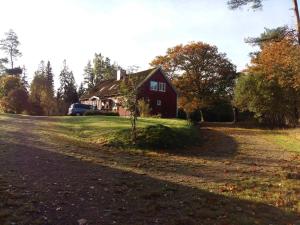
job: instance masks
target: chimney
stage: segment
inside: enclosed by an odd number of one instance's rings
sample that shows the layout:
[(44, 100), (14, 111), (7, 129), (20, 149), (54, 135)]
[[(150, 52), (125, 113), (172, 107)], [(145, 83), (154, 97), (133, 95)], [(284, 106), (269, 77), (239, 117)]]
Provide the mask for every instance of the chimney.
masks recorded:
[(126, 71), (120, 68), (119, 68), (117, 72), (117, 80), (120, 80), (124, 78), (126, 74)]

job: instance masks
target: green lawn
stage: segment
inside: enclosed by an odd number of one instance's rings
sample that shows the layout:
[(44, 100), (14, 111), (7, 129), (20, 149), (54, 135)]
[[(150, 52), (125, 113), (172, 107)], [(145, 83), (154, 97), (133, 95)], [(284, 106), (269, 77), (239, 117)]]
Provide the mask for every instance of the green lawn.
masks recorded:
[(300, 154), (300, 133), (299, 129), (292, 129), (290, 130), (275, 131), (271, 131), (266, 135), (266, 139), (267, 139), (278, 146), (288, 151), (297, 152), (299, 152)]
[[(127, 202), (134, 202), (134, 206), (126, 208), (135, 211), (129, 215), (151, 218), (161, 213), (164, 220), (160, 224), (187, 224), (191, 225), (202, 224), (268, 224), (281, 225), (296, 224), (300, 219), (299, 187), (300, 157), (300, 129), (275, 130), (249, 129), (221, 123), (216, 125), (207, 124), (200, 129), (201, 146), (194, 146), (176, 150), (162, 151), (146, 151), (117, 148), (105, 144), (110, 135), (131, 127), (129, 119), (121, 117), (97, 116), (73, 117), (32, 117), (28, 116), (0, 114), (0, 169), (5, 176), (0, 177), (0, 203), (2, 199), (8, 202), (0, 206), (0, 224), (6, 223), (1, 223), (1, 213), (6, 213), (2, 219), (4, 221), (16, 215), (10, 212), (15, 211), (24, 216), (33, 224), (31, 214), (25, 214), (23, 207), (8, 208), (13, 197), (7, 197), (7, 189), (18, 197), (25, 188), (35, 193), (39, 202), (42, 197), (48, 206), (53, 208), (52, 204), (67, 184), (75, 199), (81, 193), (81, 185), (101, 190), (101, 194), (110, 189), (119, 194), (126, 187), (130, 189), (123, 192), (131, 195), (122, 194), (115, 199)], [(161, 124), (174, 128), (188, 128), (186, 121), (173, 119), (139, 118), (138, 127)], [(117, 208), (111, 211), (126, 220), (129, 212), (119, 211), (120, 205), (116, 204)], [(67, 209), (66, 215), (77, 213), (76, 209), (63, 202), (62, 211)], [(103, 207), (102, 196), (96, 196), (90, 206)], [(23, 172), (23, 168), (27, 169), (25, 177), (34, 179), (25, 185), (19, 173)], [(80, 201), (78, 211), (90, 211)], [(110, 206), (112, 196), (110, 192), (104, 197)], [(21, 185), (20, 189), (10, 189), (10, 185), (17, 183)], [(55, 205), (55, 216), (45, 215), (54, 220), (57, 213)], [(22, 197), (19, 201), (22, 203), (30, 201)], [(93, 214), (87, 220), (97, 221)], [(34, 182), (42, 178), (43, 182)], [(30, 169), (30, 164), (37, 165)], [(47, 196), (54, 192), (54, 197)], [(63, 176), (58, 176), (62, 173), (67, 173)], [(49, 188), (50, 192), (43, 192)], [(83, 193), (87, 193), (85, 188)], [(39, 170), (34, 169), (38, 166)]]
[[(52, 123), (46, 122), (45, 127), (45, 132), (56, 139), (63, 139), (64, 141), (68, 141), (72, 143), (76, 143), (82, 146), (87, 145), (92, 146), (96, 144), (100, 144), (105, 143), (108, 139), (112, 137), (118, 132), (125, 129), (129, 130), (131, 126), (129, 118), (112, 116), (93, 116), (75, 117), (66, 116), (62, 117), (52, 117)], [(138, 118), (137, 127), (142, 128), (150, 125), (154, 125), (161, 124), (173, 128), (186, 128), (190, 125), (184, 120), (174, 119), (150, 118)]]

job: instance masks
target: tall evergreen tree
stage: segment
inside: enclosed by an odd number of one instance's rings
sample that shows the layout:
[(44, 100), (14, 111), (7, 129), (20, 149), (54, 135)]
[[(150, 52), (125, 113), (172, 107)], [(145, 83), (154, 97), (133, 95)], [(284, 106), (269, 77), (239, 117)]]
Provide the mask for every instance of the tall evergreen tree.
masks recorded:
[(53, 74), (51, 65), (50, 61), (48, 61), (45, 69), (45, 73), (47, 84), (47, 88), (50, 96), (53, 97), (54, 97), (54, 74)]
[(94, 83), (95, 85), (104, 79), (104, 69), (105, 71), (104, 62), (104, 57), (100, 54), (102, 53), (97, 54), (96, 52), (93, 60), (94, 68), (93, 66), (94, 79)]
[(21, 80), (23, 87), (24, 85), (25, 90), (28, 90), (29, 87), (27, 75), (27, 70), (24, 64), (22, 68)]
[(86, 85), (87, 89), (89, 89), (93, 88), (95, 84), (94, 83), (94, 74), (93, 69), (91, 64), (91, 60), (90, 62), (89, 60), (85, 68), (84, 69), (84, 84)]
[(110, 59), (107, 57), (102, 56), (101, 53), (97, 54), (96, 52), (94, 56), (93, 62), (92, 64), (90, 60), (88, 62), (84, 69), (84, 83), (87, 89), (87, 91), (91, 89), (97, 85), (100, 82), (104, 80), (111, 79), (115, 78), (117, 73), (118, 65), (114, 64), (112, 64)]
[(106, 57), (104, 63), (104, 72), (103, 76), (105, 80), (110, 79), (112, 79), (116, 77), (117, 71), (117, 65), (111, 64), (111, 62), (110, 58)]
[(78, 95), (75, 81), (74, 76), (72, 71), (70, 71), (66, 63), (66, 59), (63, 62), (63, 68), (59, 76), (60, 80), (60, 86), (58, 91), (59, 97), (60, 113), (66, 114), (65, 113), (67, 112), (67, 108), (73, 103), (78, 102)]
[(34, 75), (33, 80), (30, 86), (30, 99), (32, 107), (31, 113), (37, 115), (51, 115), (55, 113), (56, 109), (54, 98), (53, 76), (51, 67), (50, 62), (48, 62), (46, 67), (44, 61), (41, 61), (37, 70)]
[(78, 98), (80, 98), (85, 94), (86, 90), (84, 87), (84, 83), (82, 82), (81, 82), (79, 87), (78, 90)]

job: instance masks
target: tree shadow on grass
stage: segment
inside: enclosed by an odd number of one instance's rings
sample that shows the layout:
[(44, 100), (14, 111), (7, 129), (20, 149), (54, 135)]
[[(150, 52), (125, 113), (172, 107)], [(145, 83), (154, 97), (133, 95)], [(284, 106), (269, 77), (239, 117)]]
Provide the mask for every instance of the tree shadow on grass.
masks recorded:
[[(285, 224), (292, 223), (300, 219), (299, 215), (292, 213), (288, 213), (276, 207), (260, 203), (232, 198), (179, 184), (151, 177), (146, 174), (139, 174), (73, 158), (59, 153), (48, 151), (38, 147), (31, 147), (7, 141), (3, 141), (5, 152), (1, 153), (0, 168), (7, 186), (2, 189), (13, 190), (21, 195), (18, 199), (19, 204), (12, 204), (6, 196), (0, 196), (4, 200), (0, 207), (0, 212), (9, 208), (12, 213), (0, 219), (1, 224), (9, 224), (13, 223), (22, 224), (77, 224), (78, 219), (86, 219), (89, 225), (98, 224), (135, 224), (139, 225), (148, 224), (191, 225), (202, 224)], [(24, 210), (25, 204), (32, 204), (33, 208), (28, 214), (28, 209)]]
[(202, 140), (202, 144), (200, 147), (193, 149), (193, 153), (197, 156), (205, 157), (224, 158), (231, 158), (235, 156), (237, 154), (238, 150), (238, 144), (234, 138), (228, 135), (223, 132), (212, 129), (206, 128), (201, 128), (200, 131), (200, 139)]
[[(138, 149), (147, 151), (148, 150), (161, 153), (167, 153), (173, 155), (183, 156), (190, 157), (199, 157), (203, 158), (207, 157), (226, 158), (232, 158), (237, 154), (238, 146), (237, 142), (230, 136), (220, 131), (206, 127), (202, 127), (199, 132), (199, 138), (195, 139), (195, 143), (189, 143), (189, 146), (183, 147), (173, 147), (169, 149), (164, 149), (141, 147), (142, 146), (136, 148)], [(32, 122), (45, 121), (47, 122), (49, 120), (53, 122), (57, 121), (57, 118), (53, 117), (38, 117), (14, 115), (9, 115), (9, 118), (12, 119), (15, 125), (22, 124), (29, 127), (32, 126)], [(83, 140), (77, 140), (73, 138), (74, 134), (70, 135), (70, 138), (66, 135), (63, 137), (68, 143), (68, 140), (71, 144), (77, 141), (79, 146), (88, 146), (89, 150), (93, 150), (98, 151), (98, 149), (103, 148), (103, 142), (97, 143), (90, 143), (88, 138), (85, 143), (84, 137), (88, 137), (89, 133), (79, 132), (75, 137), (83, 138)], [(74, 119), (78, 120), (78, 118), (69, 117), (67, 122), (65, 122), (65, 125), (57, 125), (58, 130), (52, 128), (46, 127), (39, 127), (38, 130), (43, 131), (51, 131), (49, 132), (53, 139), (60, 138), (57, 136), (62, 131), (57, 131), (61, 128), (64, 129), (66, 134), (67, 134), (69, 130), (73, 131), (76, 127), (72, 127)], [(106, 131), (99, 132), (99, 135), (106, 136), (110, 135), (109, 132), (117, 131), (121, 128), (115, 127), (111, 127)], [(93, 131), (98, 130), (98, 127), (93, 126), (83, 123), (82, 125), (86, 131)], [(0, 123), (10, 126), (13, 122), (10, 120), (5, 120)], [(120, 118), (120, 125), (128, 124), (128, 121)], [(130, 131), (127, 127), (122, 130), (130, 133)], [(132, 146), (127, 146), (128, 149), (132, 148)], [(100, 119), (108, 120), (104, 117)], [(217, 123), (221, 126), (222, 123)], [(70, 128), (65, 126), (70, 125)], [(175, 129), (180, 130), (180, 127)], [(82, 120), (86, 122), (86, 119)], [(179, 142), (185, 142), (183, 140)]]
[(124, 130), (116, 135), (116, 143), (113, 141), (111, 146), (118, 148), (122, 147), (126, 149), (135, 148), (141, 150), (154, 152), (161, 153), (165, 153), (170, 155), (190, 157), (197, 158), (209, 158), (213, 157), (217, 159), (221, 158), (225, 159), (234, 157), (237, 153), (238, 149), (238, 143), (232, 137), (228, 135), (223, 132), (212, 129), (206, 128), (193, 128), (190, 130), (187, 128), (181, 129), (177, 127), (174, 131), (170, 129), (171, 130), (167, 132), (175, 132), (172, 138), (172, 134), (168, 136), (165, 134), (152, 134), (148, 133), (140, 137), (138, 134), (137, 146), (127, 145), (123, 146), (122, 141), (127, 139), (130, 140), (130, 130)]

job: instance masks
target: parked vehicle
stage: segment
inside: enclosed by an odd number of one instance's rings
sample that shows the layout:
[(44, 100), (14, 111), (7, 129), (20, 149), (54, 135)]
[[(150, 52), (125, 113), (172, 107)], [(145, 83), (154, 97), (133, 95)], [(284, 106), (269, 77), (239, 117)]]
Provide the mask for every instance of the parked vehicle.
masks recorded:
[(92, 105), (88, 105), (79, 103), (75, 103), (71, 105), (68, 110), (68, 115), (73, 115), (80, 116), (84, 115), (85, 112), (91, 110), (95, 109), (94, 108)]

